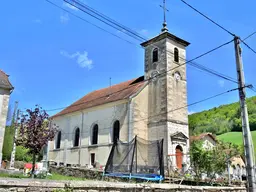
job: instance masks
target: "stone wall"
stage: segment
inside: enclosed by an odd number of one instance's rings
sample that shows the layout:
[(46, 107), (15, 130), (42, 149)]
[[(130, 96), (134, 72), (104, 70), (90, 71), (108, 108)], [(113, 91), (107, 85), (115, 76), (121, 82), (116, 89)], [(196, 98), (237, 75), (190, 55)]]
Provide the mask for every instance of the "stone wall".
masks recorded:
[(103, 172), (101, 171), (93, 170), (82, 168), (64, 167), (50, 166), (50, 172), (55, 173), (57, 173), (61, 175), (77, 177), (81, 178), (85, 178), (91, 180), (101, 180), (102, 178)]
[(4, 179), (0, 181), (0, 192), (10, 192), (8, 191), (16, 192), (26, 192), (24, 191), (35, 192), (67, 191), (80, 192), (99, 192), (97, 191), (106, 192), (128, 192), (132, 191), (141, 192), (162, 192), (166, 191), (171, 192), (190, 192), (194, 191), (199, 192), (220, 192), (218, 191), (225, 192), (246, 192), (246, 189), (242, 187), (196, 187), (184, 186), (165, 184), (142, 184), (122, 183), (118, 183), (99, 181), (49, 181), (45, 180), (17, 179)]

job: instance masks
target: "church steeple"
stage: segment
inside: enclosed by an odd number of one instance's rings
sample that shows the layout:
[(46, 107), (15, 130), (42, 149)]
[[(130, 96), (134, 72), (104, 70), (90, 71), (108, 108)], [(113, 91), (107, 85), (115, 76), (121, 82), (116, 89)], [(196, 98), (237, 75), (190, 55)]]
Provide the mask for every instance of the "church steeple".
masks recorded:
[[(148, 83), (148, 136), (149, 140), (156, 140), (164, 138), (164, 156), (170, 155), (172, 166), (180, 168), (183, 162), (190, 161), (186, 156), (182, 157), (176, 161), (176, 152), (182, 151), (182, 153), (187, 154), (189, 149), (189, 143), (188, 139), (189, 135), (188, 122), (188, 114), (187, 105), (187, 90), (186, 69), (186, 65), (182, 65), (186, 60), (186, 48), (190, 43), (168, 32), (166, 20), (166, 0), (163, 0), (163, 5), (162, 5), (164, 17), (161, 33), (149, 40), (141, 44), (145, 49), (144, 76)], [(176, 135), (182, 135), (182, 140), (181, 138)], [(166, 161), (164, 165), (168, 165)]]
[(166, 2), (167, 1), (163, 0), (163, 5), (160, 5), (160, 6), (163, 10), (164, 18), (163, 25), (163, 29), (162, 27), (161, 32), (167, 32), (168, 31), (166, 19), (166, 11), (170, 11), (166, 8)]

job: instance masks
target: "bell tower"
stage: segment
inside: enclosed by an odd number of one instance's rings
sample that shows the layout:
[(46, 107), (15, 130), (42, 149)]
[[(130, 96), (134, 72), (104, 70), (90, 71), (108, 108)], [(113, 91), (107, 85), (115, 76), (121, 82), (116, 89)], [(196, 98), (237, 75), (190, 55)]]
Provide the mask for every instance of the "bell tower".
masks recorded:
[[(172, 167), (182, 168), (182, 165), (189, 163), (185, 155), (188, 151), (189, 145), (188, 117), (187, 102), (187, 90), (186, 67), (184, 63), (186, 60), (186, 48), (190, 43), (168, 32), (166, 21), (164, 15), (164, 20), (163, 27), (159, 35), (141, 44), (145, 49), (145, 61), (144, 71), (145, 79), (149, 81), (148, 105), (149, 111), (148, 116), (148, 134), (149, 140), (161, 139), (164, 138), (164, 150), (165, 166), (168, 158), (171, 163)], [(165, 7), (165, 0), (164, 2), (163, 8), (165, 13), (167, 9)]]

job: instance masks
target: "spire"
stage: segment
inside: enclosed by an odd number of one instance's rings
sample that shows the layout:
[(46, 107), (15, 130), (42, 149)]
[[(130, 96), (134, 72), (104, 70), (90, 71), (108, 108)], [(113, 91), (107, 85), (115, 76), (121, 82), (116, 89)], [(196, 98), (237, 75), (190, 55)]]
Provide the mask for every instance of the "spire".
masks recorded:
[(163, 5), (161, 5), (159, 6), (163, 9), (164, 17), (163, 28), (160, 30), (163, 32), (167, 32), (168, 31), (166, 19), (166, 11), (170, 11), (166, 8), (166, 2), (167, 1), (163, 0)]

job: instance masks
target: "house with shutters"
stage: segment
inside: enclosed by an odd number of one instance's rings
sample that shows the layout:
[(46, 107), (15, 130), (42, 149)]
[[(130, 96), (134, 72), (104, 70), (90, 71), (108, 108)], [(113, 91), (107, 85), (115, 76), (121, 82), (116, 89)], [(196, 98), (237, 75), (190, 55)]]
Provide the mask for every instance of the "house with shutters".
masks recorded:
[[(146, 140), (157, 140), (164, 139), (164, 152), (165, 166), (167, 163), (167, 157), (171, 157), (172, 165), (180, 169), (182, 164), (189, 163), (187, 157), (182, 155), (188, 153), (189, 145), (188, 117), (187, 102), (187, 88), (186, 65), (181, 65), (186, 59), (186, 48), (190, 43), (168, 32), (168, 30), (165, 25), (160, 34), (141, 44), (145, 50), (144, 71), (143, 75), (121, 83), (89, 93), (63, 110), (51, 117), (53, 123), (59, 126), (59, 131), (56, 136), (54, 141), (49, 143), (49, 155), (48, 159), (58, 165), (69, 166), (75, 165), (80, 166), (86, 166), (95, 165), (96, 162), (104, 167), (106, 163), (113, 143), (118, 139), (124, 142), (130, 141), (136, 136)], [(178, 154), (172, 156), (169, 154)]]

